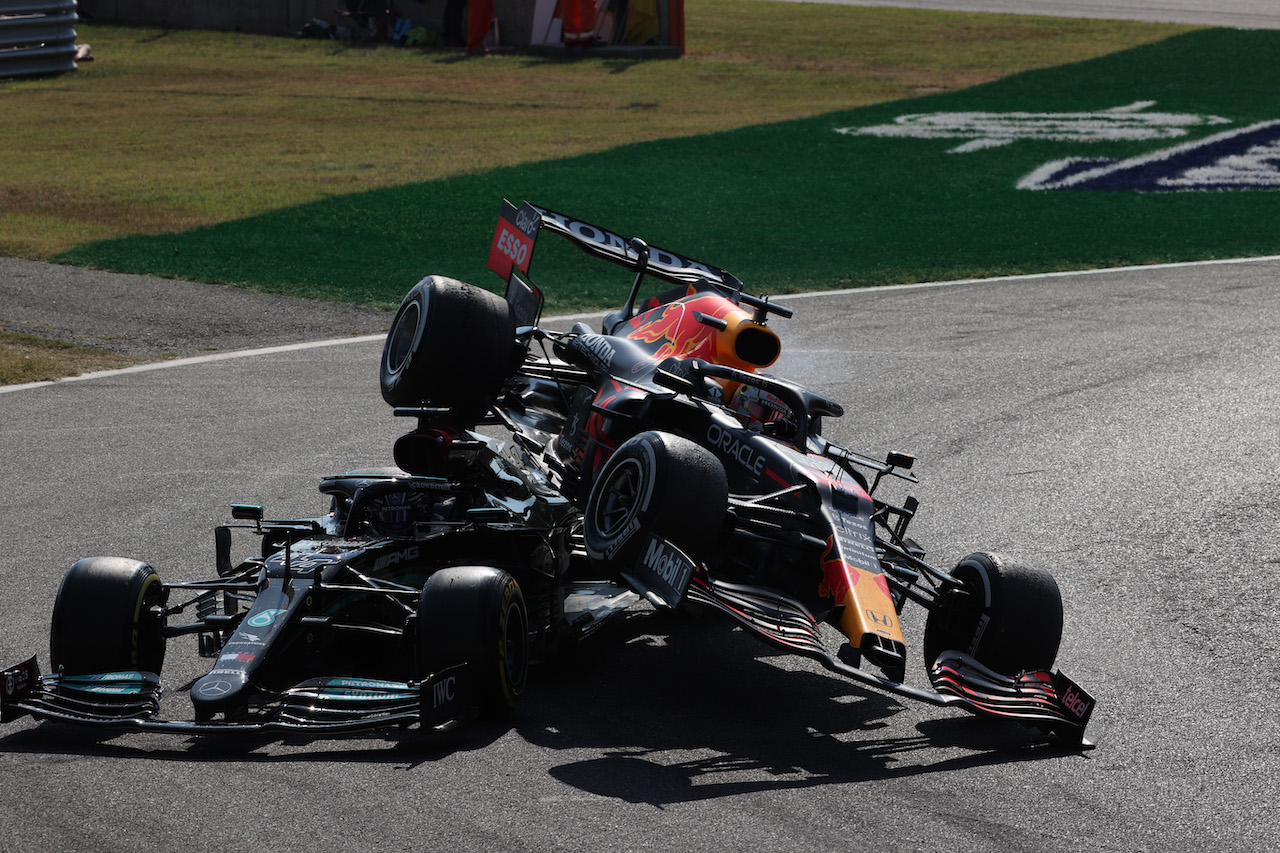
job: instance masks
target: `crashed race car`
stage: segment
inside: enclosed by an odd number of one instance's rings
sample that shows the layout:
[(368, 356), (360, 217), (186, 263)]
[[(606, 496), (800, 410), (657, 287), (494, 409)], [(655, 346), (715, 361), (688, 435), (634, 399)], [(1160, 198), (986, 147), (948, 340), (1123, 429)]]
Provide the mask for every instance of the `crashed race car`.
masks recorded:
[[(2, 674), (0, 715), (163, 731), (347, 730), (392, 725), (447, 726), (477, 714), (500, 716), (513, 710), (526, 684), (529, 662), (588, 635), (641, 600), (662, 611), (717, 611), (768, 642), (868, 686), (902, 697), (1037, 726), (1081, 747), (1095, 699), (1054, 667), (1063, 628), (1061, 592), (1050, 574), (991, 553), (971, 553), (948, 571), (932, 566), (908, 530), (920, 504), (911, 496), (895, 503), (882, 496), (886, 480), (916, 481), (912, 456), (894, 451), (881, 459), (838, 446), (822, 436), (823, 421), (843, 415), (839, 403), (767, 372), (782, 348), (767, 320), (792, 314), (721, 269), (534, 205), (503, 203), (488, 264), (507, 283), (506, 298), (453, 279), (429, 275), (406, 294), (385, 340), (380, 369), (381, 394), (397, 415), (417, 423), (394, 444), (394, 468), (359, 470), (321, 482), (332, 511), (320, 520), (268, 521), (256, 505), (232, 508), (240, 523), (217, 529), (216, 579), (165, 584), (145, 562), (103, 557), (79, 561), (68, 572), (54, 606), (50, 674), (41, 676), (35, 658)], [(627, 269), (633, 277), (626, 301), (596, 330), (581, 322), (562, 332), (540, 326), (543, 296), (528, 271), (542, 233), (560, 236), (589, 255)], [(192, 722), (160, 718), (160, 675), (167, 639), (195, 634), (200, 654), (216, 661), (191, 687)], [(922, 608), (925, 685), (907, 679), (910, 654), (900, 627), (908, 602)], [(229, 539), (236, 526), (261, 536), (261, 556), (232, 565)]]
[[(294, 730), (342, 732), (392, 725), (444, 726), (476, 715), (501, 716), (513, 710), (525, 685), (530, 654), (546, 639), (548, 625), (563, 618), (564, 592), (556, 584), (578, 514), (566, 500), (521, 476), (481, 441), (458, 441), (450, 451), (450, 478), (412, 477), (393, 469), (363, 469), (323, 480), (319, 491), (331, 497), (332, 511), (321, 519), (265, 521), (261, 506), (233, 505), (232, 513), (241, 523), (216, 528), (216, 577), (189, 583), (164, 583), (146, 562), (115, 557), (82, 558), (66, 573), (55, 600), (50, 635), (51, 675), (40, 677), (35, 657), (3, 674), (0, 713), (5, 721), (26, 713), (42, 719), (108, 727), (185, 733)], [(190, 687), (193, 721), (162, 719), (160, 675), (169, 639), (194, 634), (199, 655), (214, 659), (213, 667)], [(235, 528), (261, 536), (261, 555), (233, 565), (229, 555)], [(585, 589), (590, 596), (635, 595), (605, 583)]]

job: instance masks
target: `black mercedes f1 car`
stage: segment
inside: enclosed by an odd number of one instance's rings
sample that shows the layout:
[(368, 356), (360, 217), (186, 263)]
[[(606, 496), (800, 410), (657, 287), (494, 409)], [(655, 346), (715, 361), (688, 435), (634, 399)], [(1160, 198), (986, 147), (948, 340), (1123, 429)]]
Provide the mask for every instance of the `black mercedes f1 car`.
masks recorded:
[[(1039, 726), (1081, 746), (1095, 699), (1054, 667), (1063, 627), (1062, 597), (1052, 575), (991, 553), (971, 554), (946, 571), (931, 565), (908, 531), (919, 505), (913, 497), (894, 503), (877, 495), (886, 478), (917, 482), (907, 453), (872, 458), (823, 438), (823, 420), (842, 416), (838, 402), (766, 372), (782, 349), (767, 320), (791, 310), (745, 291), (736, 276), (718, 268), (537, 206), (503, 203), (488, 263), (507, 283), (506, 299), (447, 277), (425, 277), (406, 294), (386, 338), (380, 367), (383, 399), (417, 425), (395, 442), (394, 468), (357, 471), (322, 482), (333, 509), (321, 520), (266, 521), (259, 506), (235, 506), (233, 514), (262, 540), (261, 557), (232, 565), (229, 525), (218, 530), (217, 578), (166, 585), (144, 562), (102, 557), (79, 561), (67, 574), (54, 607), (50, 674), (41, 676), (34, 657), (0, 677), (0, 714), (157, 730), (200, 731), (286, 729), (341, 730), (390, 725), (444, 726), (473, 715), (510, 713), (525, 686), (528, 663), (563, 641), (584, 637), (643, 598), (655, 609), (717, 611), (777, 647), (815, 659), (834, 672), (895, 695)], [(597, 331), (581, 323), (564, 333), (539, 325), (543, 296), (528, 273), (536, 241), (546, 231), (634, 275), (626, 301)], [(167, 640), (191, 633), (214, 667), (190, 687), (195, 721), (161, 720), (159, 676)], [(909, 602), (924, 609), (923, 662), (927, 684), (912, 683), (900, 621)]]

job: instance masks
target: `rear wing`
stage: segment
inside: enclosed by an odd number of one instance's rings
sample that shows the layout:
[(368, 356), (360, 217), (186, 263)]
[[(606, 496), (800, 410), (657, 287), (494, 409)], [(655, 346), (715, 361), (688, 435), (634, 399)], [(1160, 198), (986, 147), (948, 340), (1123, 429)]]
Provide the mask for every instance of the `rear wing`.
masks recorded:
[[(718, 267), (663, 249), (645, 245), (642, 241), (626, 239), (611, 231), (535, 205), (529, 206), (539, 214), (541, 228), (562, 236), (585, 253), (621, 266), (633, 272), (644, 271), (646, 275), (674, 284), (695, 284), (710, 283), (730, 291), (741, 292), (742, 284), (734, 275)], [(644, 257), (646, 247), (648, 256), (646, 264)]]
[(742, 282), (726, 270), (664, 249), (649, 246), (637, 238), (628, 240), (609, 230), (527, 202), (518, 207), (504, 199), (490, 254), (489, 268), (509, 283), (513, 270), (518, 270), (527, 278), (537, 236), (542, 230), (558, 234), (585, 253), (620, 266), (634, 273), (641, 273), (677, 285), (715, 285), (727, 292), (738, 293), (742, 291)]
[[(529, 271), (538, 234), (544, 230), (558, 234), (585, 253), (625, 268), (635, 274), (630, 296), (622, 311), (614, 315), (615, 324), (632, 316), (641, 281), (646, 276), (679, 286), (692, 286), (699, 289), (715, 288), (735, 302), (747, 298), (740, 280), (726, 270), (664, 249), (649, 246), (638, 237), (628, 240), (607, 229), (525, 202), (518, 208), (504, 198), (489, 255), (488, 267), (507, 282), (507, 299), (518, 329), (536, 326), (543, 303), (542, 293), (530, 276)], [(765, 300), (747, 299), (759, 308), (757, 322), (762, 322)], [(769, 304), (768, 309), (790, 316), (790, 312)]]

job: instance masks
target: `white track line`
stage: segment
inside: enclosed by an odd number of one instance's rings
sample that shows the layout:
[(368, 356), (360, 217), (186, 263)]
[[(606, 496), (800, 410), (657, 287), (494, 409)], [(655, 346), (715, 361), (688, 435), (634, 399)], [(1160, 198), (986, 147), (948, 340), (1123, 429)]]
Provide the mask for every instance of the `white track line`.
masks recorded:
[(799, 294), (779, 294), (778, 299), (787, 302), (805, 298), (891, 291), (921, 289), (970, 284), (1010, 282), (1088, 276), (1122, 272), (1176, 269), (1248, 263), (1280, 261), (1280, 255), (1256, 257), (1129, 266), (1070, 271), (977, 278), (935, 282), (850, 288), (846, 289), (813, 291)]
[[(788, 302), (800, 299), (944, 287), (971, 284), (1003, 283), (1045, 279), (1065, 278), (1127, 272), (1280, 261), (1280, 255), (1258, 257), (1172, 263), (993, 277), (816, 291), (797, 294), (786, 294), (778, 297)], [(124, 368), (92, 372), (56, 380), (5, 386), (0, 386), (0, 394), (56, 385), (228, 360), (285, 353), (311, 349), (384, 340), (383, 333), (251, 349), (140, 364)], [(604, 311), (597, 311), (549, 317), (547, 321), (574, 321), (600, 316)]]
[(195, 365), (228, 360), (349, 344), (384, 340), (385, 334), (376, 334), (259, 348), (145, 363), (123, 368), (92, 372), (50, 381), (41, 381), (18, 385), (0, 386), (0, 394), (61, 384)]

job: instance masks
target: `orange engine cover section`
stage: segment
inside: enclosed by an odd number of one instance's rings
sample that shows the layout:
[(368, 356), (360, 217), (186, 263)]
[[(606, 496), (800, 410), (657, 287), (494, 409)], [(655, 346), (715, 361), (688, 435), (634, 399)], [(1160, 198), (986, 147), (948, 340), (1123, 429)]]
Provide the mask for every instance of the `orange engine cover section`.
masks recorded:
[[(696, 292), (647, 311), (630, 320), (623, 336), (646, 346), (656, 361), (672, 356), (699, 359), (713, 363), (750, 371), (772, 365), (780, 355), (781, 344), (776, 334), (765, 326), (754, 321), (751, 314), (722, 295)], [(727, 327), (722, 331), (698, 321), (695, 312), (724, 321)]]

